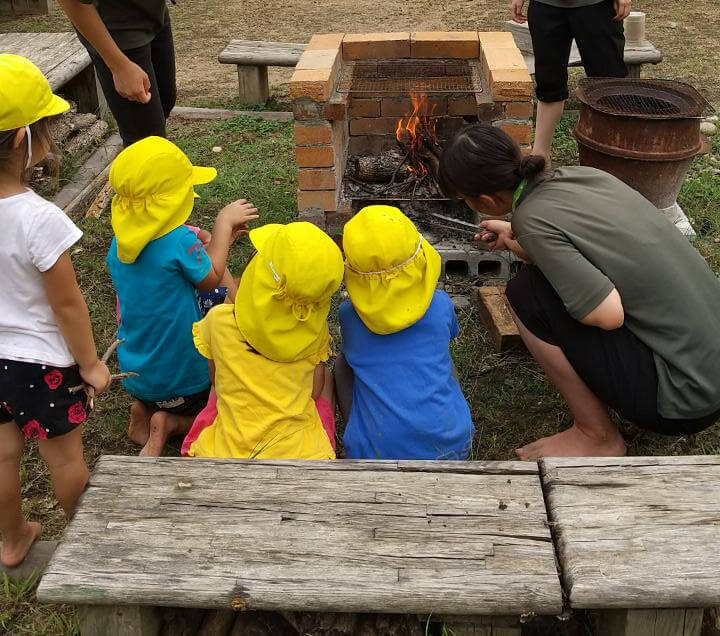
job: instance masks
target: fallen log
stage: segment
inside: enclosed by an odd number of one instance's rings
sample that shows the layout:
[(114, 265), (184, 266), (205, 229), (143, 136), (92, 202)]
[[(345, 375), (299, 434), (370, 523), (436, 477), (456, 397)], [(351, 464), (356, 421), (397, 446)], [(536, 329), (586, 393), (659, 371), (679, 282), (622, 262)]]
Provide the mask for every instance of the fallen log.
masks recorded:
[(403, 157), (394, 152), (387, 152), (377, 155), (363, 156), (355, 158), (356, 178), (359, 180), (368, 183), (389, 183), (397, 171), (394, 181), (398, 182), (404, 180), (406, 176), (405, 171), (397, 169), (403, 161)]

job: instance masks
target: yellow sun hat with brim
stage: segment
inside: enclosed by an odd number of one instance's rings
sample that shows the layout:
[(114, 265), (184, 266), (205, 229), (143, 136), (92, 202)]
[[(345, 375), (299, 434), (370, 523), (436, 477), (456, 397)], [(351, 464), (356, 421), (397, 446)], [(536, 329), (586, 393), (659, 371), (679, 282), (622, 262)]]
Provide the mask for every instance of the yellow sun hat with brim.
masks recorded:
[(315, 364), (327, 360), (330, 354), (330, 339), (327, 321), (332, 296), (339, 289), (343, 276), (343, 262), (340, 250), (331, 238), (316, 226), (307, 222), (296, 222), (285, 225), (271, 224), (252, 230), (248, 235), (257, 252), (244, 271), (239, 283), (235, 304), (235, 317), (239, 330), (254, 349), (267, 358), (279, 362), (293, 362), (313, 357)]
[(351, 301), (360, 318), (369, 330), (380, 335), (392, 334), (411, 326), (424, 316), (431, 303), (441, 271), (441, 258), (435, 249), (424, 239), (410, 219), (395, 207), (383, 205), (373, 205), (361, 209), (344, 227), (343, 244), (346, 260), (345, 283)]
[(44, 118), (61, 114), (71, 109), (69, 103), (53, 93), (47, 80), (40, 70), (26, 57), (5, 53), (0, 55), (0, 131), (9, 131), (31, 125)]
[(164, 138), (151, 136), (134, 143), (122, 151), (113, 162), (109, 174), (109, 180), (115, 192), (112, 202), (111, 222), (117, 241), (117, 257), (123, 263), (133, 263), (149, 242), (165, 235), (184, 224), (191, 214), (197, 196), (193, 186), (209, 183), (218, 176), (215, 168), (193, 166), (189, 159), (175, 144)]

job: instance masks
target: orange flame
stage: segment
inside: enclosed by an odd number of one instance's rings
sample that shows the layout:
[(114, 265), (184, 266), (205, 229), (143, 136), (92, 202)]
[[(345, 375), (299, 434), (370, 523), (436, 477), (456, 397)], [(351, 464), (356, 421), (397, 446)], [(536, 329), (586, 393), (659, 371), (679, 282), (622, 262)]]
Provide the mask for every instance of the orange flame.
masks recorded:
[(417, 173), (419, 177), (424, 177), (429, 171), (421, 157), (421, 151), (425, 142), (425, 138), (429, 137), (436, 142), (435, 121), (433, 115), (437, 104), (433, 104), (432, 111), (428, 115), (428, 99), (426, 94), (411, 93), (412, 111), (410, 115), (399, 119), (396, 129), (396, 139), (409, 147), (409, 159), (408, 172)]

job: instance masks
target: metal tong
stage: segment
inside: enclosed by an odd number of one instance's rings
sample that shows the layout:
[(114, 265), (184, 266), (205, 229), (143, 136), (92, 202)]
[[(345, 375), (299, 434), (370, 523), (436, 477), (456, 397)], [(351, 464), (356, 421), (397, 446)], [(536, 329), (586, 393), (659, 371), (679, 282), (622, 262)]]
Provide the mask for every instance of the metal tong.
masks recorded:
[[(432, 224), (438, 227), (451, 230), (474, 237), (479, 234), (483, 233), (484, 228), (477, 225), (457, 218), (435, 213), (431, 213), (427, 215), (433, 219)], [(490, 234), (495, 234), (491, 232)]]

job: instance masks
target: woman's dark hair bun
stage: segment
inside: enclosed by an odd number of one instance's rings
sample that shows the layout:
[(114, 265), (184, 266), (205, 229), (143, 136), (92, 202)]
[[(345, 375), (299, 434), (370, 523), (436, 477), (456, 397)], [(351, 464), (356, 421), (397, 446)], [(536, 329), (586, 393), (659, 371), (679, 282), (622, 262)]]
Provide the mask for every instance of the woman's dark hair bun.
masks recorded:
[(544, 171), (546, 164), (545, 158), (540, 155), (528, 155), (521, 158), (518, 170), (518, 174), (523, 178), (527, 178), (531, 179)]

